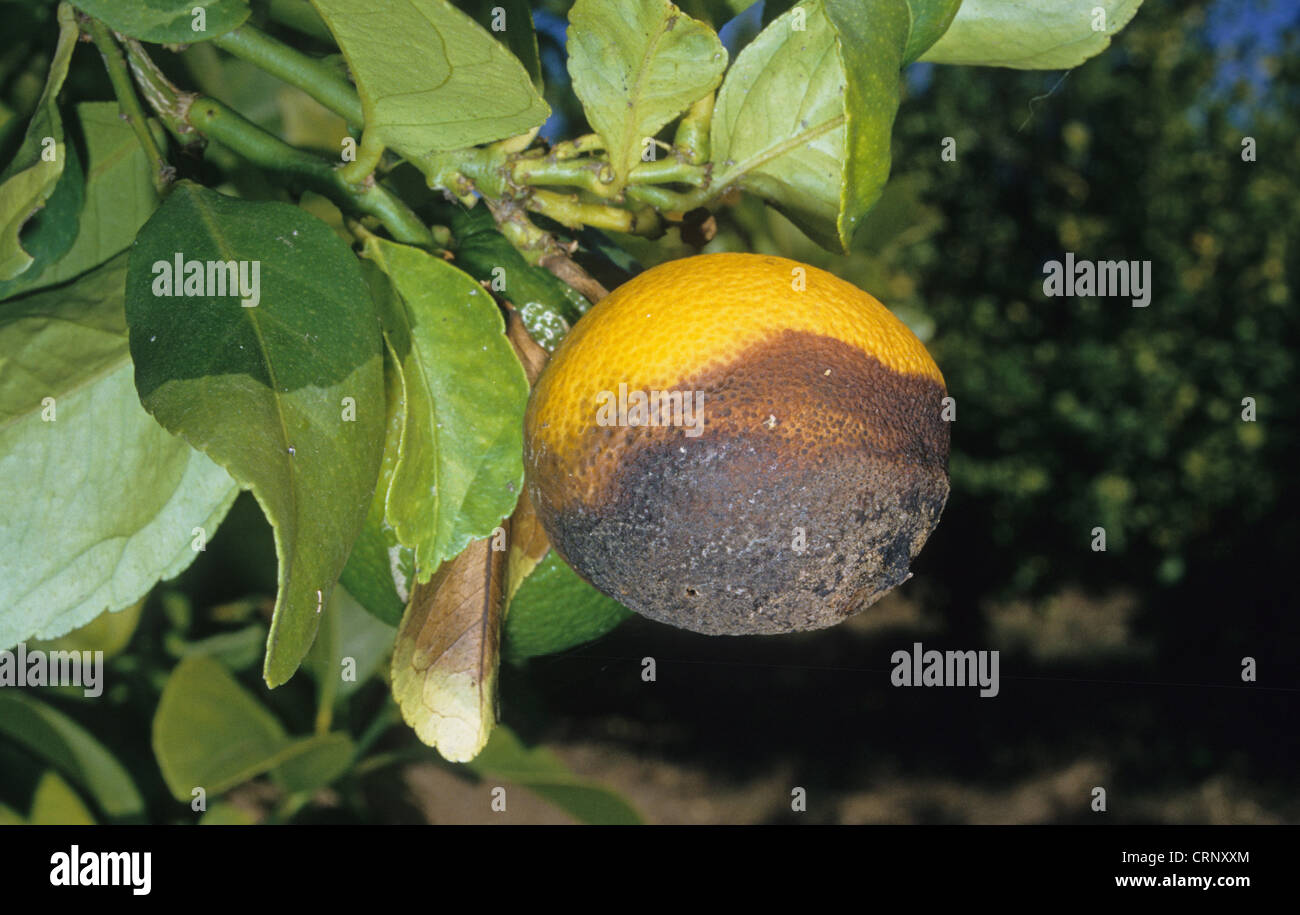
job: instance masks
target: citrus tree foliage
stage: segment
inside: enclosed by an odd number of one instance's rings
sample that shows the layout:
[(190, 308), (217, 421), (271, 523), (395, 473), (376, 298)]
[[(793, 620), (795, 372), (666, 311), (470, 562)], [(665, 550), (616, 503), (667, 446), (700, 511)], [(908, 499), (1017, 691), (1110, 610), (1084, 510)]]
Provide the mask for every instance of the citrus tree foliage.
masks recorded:
[[(198, 780), (218, 789), (266, 772), (294, 791), (329, 783), (357, 751), (348, 735), (328, 731), (328, 705), (338, 698), (328, 664), (362, 653), (341, 650), (331, 609), (343, 601), (369, 612), (369, 675), (397, 642), (403, 713), (420, 734), (428, 716), (471, 705), (482, 718), (447, 756), (470, 759), (492, 732), (499, 646), (516, 661), (594, 639), (628, 614), (575, 576), (522, 514), (521, 422), (528, 395), (529, 351), (549, 352), (600, 292), (578, 265), (616, 279), (640, 239), (697, 233), (727, 206), (772, 207), (828, 252), (851, 252), (876, 234), (872, 214), (889, 206), (890, 159), (903, 68), (917, 60), (1005, 67), (1069, 68), (1106, 48), (1140, 0), (1079, 4), (1056, 0), (813, 0), (770, 4), (760, 31), (727, 50), (717, 30), (748, 3), (578, 0), (567, 7), (567, 74), (547, 86), (527, 3), (325, 0), (265, 5), (179, 0), (83, 0), (71, 3), (0, 4), (37, 55), (4, 111), (0, 205), (0, 548), (0, 647), (61, 636), (104, 613), (125, 613), (205, 551), (239, 491), (251, 492), (273, 533), (255, 561), (275, 565), (268, 618), (175, 669), (158, 706), (153, 736), (164, 778), (178, 799)], [(315, 662), (325, 707), (316, 735), (294, 737), (225, 671), (257, 641), (265, 684), (278, 687)], [(540, 782), (590, 812), (593, 798), (542, 761)], [(213, 761), (202, 741), (239, 732), (239, 754)], [(507, 740), (495, 754), (525, 768), (538, 761)], [(573, 130), (539, 139), (554, 109)], [(987, 70), (957, 77), (976, 86)]]

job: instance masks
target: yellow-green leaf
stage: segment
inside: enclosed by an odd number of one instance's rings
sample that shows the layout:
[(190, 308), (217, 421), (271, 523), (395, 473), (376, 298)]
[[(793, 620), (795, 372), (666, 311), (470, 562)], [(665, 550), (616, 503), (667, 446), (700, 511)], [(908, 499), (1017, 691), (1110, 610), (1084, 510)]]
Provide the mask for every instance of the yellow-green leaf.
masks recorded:
[(366, 0), (312, 0), (339, 45), (356, 81), (363, 106), (367, 141), (377, 141), (409, 158), (479, 144), (519, 134), (540, 125), (550, 113), (519, 60), (477, 23), (446, 0), (391, 0), (379, 4)]

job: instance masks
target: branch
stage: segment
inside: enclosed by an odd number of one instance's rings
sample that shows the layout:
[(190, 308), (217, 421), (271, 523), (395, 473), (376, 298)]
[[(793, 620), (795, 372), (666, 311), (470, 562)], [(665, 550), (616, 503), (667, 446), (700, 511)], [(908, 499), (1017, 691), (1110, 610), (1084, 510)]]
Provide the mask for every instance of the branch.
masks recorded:
[(548, 156), (544, 158), (518, 158), (509, 165), (510, 179), (515, 185), (542, 185), (579, 187), (599, 197), (612, 198), (617, 192), (613, 185), (614, 174), (611, 167), (604, 160), (583, 158), (555, 160)]
[(251, 26), (246, 25), (213, 39), (213, 43), (237, 57), (255, 65), (285, 82), (298, 88), (345, 119), (350, 126), (359, 127), (364, 123), (362, 104), (354, 87), (336, 71), (318, 59), (305, 54)]
[(608, 295), (608, 290), (566, 253), (544, 255), (538, 264), (548, 270), (563, 282), (584, 295), (593, 305)]
[(199, 132), (223, 144), (254, 164), (269, 171), (281, 173), (329, 197), (341, 206), (376, 217), (397, 241), (428, 248), (434, 243), (429, 230), (403, 202), (380, 185), (372, 183), (361, 187), (351, 186), (329, 162), (293, 147), (263, 130), (220, 102), (207, 97), (199, 97), (188, 108), (188, 122)]
[(197, 94), (184, 92), (171, 83), (148, 55), (138, 40), (124, 37), (123, 42), (136, 85), (159, 119), (180, 145), (188, 149), (204, 144), (203, 138), (188, 124), (186, 112)]
[(166, 162), (148, 125), (146, 115), (137, 96), (123, 53), (104, 24), (96, 19), (88, 18), (85, 23), (92, 40), (100, 52), (105, 64), (121, 112), (135, 133), (151, 164), (155, 188), (160, 196), (165, 195), (176, 175), (176, 169)]
[(587, 203), (580, 200), (576, 194), (566, 196), (539, 189), (533, 191), (524, 201), (528, 208), (551, 218), (571, 229), (578, 229), (584, 225), (631, 234), (652, 234), (658, 230), (660, 224), (657, 213), (648, 207), (633, 211), (602, 204)]

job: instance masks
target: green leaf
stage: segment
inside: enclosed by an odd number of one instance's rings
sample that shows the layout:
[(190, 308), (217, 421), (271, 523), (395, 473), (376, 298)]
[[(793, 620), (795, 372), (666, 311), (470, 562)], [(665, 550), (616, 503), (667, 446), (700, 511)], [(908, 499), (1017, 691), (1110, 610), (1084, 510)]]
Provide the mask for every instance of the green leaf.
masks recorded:
[(608, 825), (637, 825), (644, 821), (632, 805), (615, 792), (577, 776), (552, 752), (542, 747), (526, 748), (509, 728), (499, 724), (481, 753), (465, 767), (484, 778), (505, 780), (526, 788), (585, 823)]
[(34, 260), (21, 246), (19, 234), (25, 224), (46, 202), (56, 189), (66, 164), (66, 147), (57, 98), (66, 76), (78, 36), (78, 28), (72, 8), (65, 3), (58, 6), (59, 36), (44, 88), (15, 157), (0, 174), (0, 280), (12, 280), (32, 267)]
[[(733, 18), (746, 10), (756, 0), (682, 0), (678, 5), (683, 11), (695, 18), (710, 23), (716, 28), (720, 28)], [(768, 7), (777, 0), (767, 0)]]
[(537, 90), (541, 93), (543, 86), (543, 77), (537, 38), (531, 15), (531, 4), (526, 0), (468, 0), (461, 4), (480, 26), (489, 31), (513, 53), (524, 67)]
[(291, 738), (276, 718), (217, 661), (202, 655), (181, 661), (167, 680), (153, 722), (152, 745), (167, 788), (178, 801), (191, 801), (193, 789), (202, 787), (209, 796), (218, 794), (268, 771), (288, 791), (314, 790), (339, 777), (351, 764), (354, 748), (348, 735), (337, 733)]
[(53, 771), (48, 771), (41, 776), (34, 793), (29, 823), (33, 825), (95, 825), (94, 817), (76, 792), (61, 778)]
[[(251, 9), (245, 0), (205, 0), (201, 3), (188, 0), (80, 0), (75, 4), (90, 15), (103, 21), (115, 30), (133, 38), (156, 43), (194, 43), (215, 38), (235, 28), (248, 19)], [(202, 18), (193, 13), (197, 9), (202, 11)]]
[(964, 0), (907, 0), (911, 15), (911, 24), (910, 33), (903, 60), (905, 65), (913, 62), (938, 41), (950, 26)]
[(195, 788), (201, 787), (211, 797), (275, 767), (280, 753), (293, 743), (277, 720), (214, 659), (202, 655), (181, 660), (166, 682), (152, 724), (152, 746), (165, 782), (176, 800), (189, 801)]
[(909, 20), (907, 8), (895, 0), (878, 0), (866, 6), (859, 0), (826, 0), (826, 12), (837, 34), (836, 49), (845, 74), (846, 151), (836, 226), (839, 242), (846, 251), (864, 216), (879, 198), (890, 174), (890, 138), (899, 100), (899, 76)]
[(119, 612), (104, 612), (85, 625), (55, 640), (35, 643), (28, 647), (49, 651), (101, 651), (106, 660), (120, 653), (130, 641), (138, 625), (144, 603), (144, 599)]
[(86, 729), (56, 709), (17, 690), (0, 690), (0, 733), (52, 764), (85, 790), (109, 819), (121, 819), (137, 817), (144, 814), (144, 803), (128, 772), (104, 746)]
[(218, 633), (195, 641), (187, 641), (174, 632), (168, 634), (165, 644), (168, 653), (180, 659), (201, 655), (214, 658), (233, 671), (241, 671), (256, 664), (262, 657), (268, 629), (258, 621), (236, 630)]
[[(339, 610), (339, 632), (341, 657), (354, 665), (355, 680), (342, 680), (339, 691), (340, 697), (346, 697), (360, 688), (381, 668), (391, 652), (397, 635), (395, 626), (387, 624), (368, 612), (345, 590), (341, 595)], [(342, 666), (334, 668), (334, 676), (342, 676)]]
[(0, 527), (0, 575), (7, 597), (0, 607), (0, 646), (8, 647), (28, 637), (56, 638), (103, 614), (132, 606), (159, 580), (179, 575), (198, 555), (192, 544), (196, 526), (211, 536), (237, 494), (237, 486), (223, 469), (162, 428), (142, 409), (134, 390), (123, 305), (125, 254), (67, 286), (17, 298), (0, 307), (0, 503), (9, 522)]
[(711, 145), (720, 173), (714, 182), (720, 189), (733, 184), (767, 199), (818, 242), (833, 250), (847, 250), (862, 218), (878, 197), (889, 173), (890, 133), (898, 102), (898, 77), (910, 21), (905, 0), (878, 0), (865, 4), (851, 0), (805, 0), (772, 22), (741, 53), (723, 81), (712, 122)]
[(379, 5), (367, 0), (313, 0), (348, 62), (362, 100), (367, 140), (378, 141), (409, 158), (484, 143), (520, 134), (541, 124), (550, 113), (519, 60), (468, 16), (444, 0), (393, 0)]
[[(127, 248), (158, 202), (146, 156), (129, 124), (121, 119), (116, 102), (90, 102), (76, 105), (76, 116), (85, 139), (86, 150), (84, 203), (78, 220), (74, 220), (75, 238), (69, 250), (36, 276), (34, 268), (11, 283), (0, 282), (0, 299), (64, 282), (104, 262)], [(65, 174), (48, 205), (47, 212), (52, 211), (69, 175)], [(75, 146), (69, 144), (69, 161), (74, 157)]]
[(385, 490), (377, 490), (372, 507), (339, 581), (367, 611), (380, 621), (394, 627), (400, 623), (404, 602), (394, 583), (394, 561), (407, 591), (414, 576), (413, 550), (397, 543), (392, 528), (383, 518)]
[(511, 660), (556, 653), (597, 638), (612, 630), (632, 615), (632, 611), (598, 591), (576, 574), (552, 549), (519, 587), (507, 610), (503, 652)]
[(568, 67), (575, 91), (593, 128), (603, 139), (614, 174), (613, 189), (625, 185), (632, 167), (641, 160), (644, 140), (654, 136), (665, 124), (719, 85), (728, 57), (713, 28), (684, 14), (667, 0), (577, 0), (569, 14)]
[[(279, 571), (277, 597), (263, 675), (272, 687), (289, 680), (310, 647), (323, 608), (364, 523), (380, 467), (386, 412), (380, 330), (355, 257), (327, 225), (289, 204), (239, 201), (182, 181), (142, 229), (131, 251), (126, 310), (139, 399), (158, 421), (222, 464), (245, 487), (251, 489), (274, 529)], [(260, 294), (254, 307), (243, 307), (240, 295), (190, 295), (179, 299), (163, 295), (164, 269), (182, 257), (188, 262), (238, 262), (259, 270)]]
[[(400, 624), (414, 576), (414, 552), (400, 543), (385, 516), (388, 489), (400, 454), (401, 435), (405, 414), (403, 399), (401, 371), (398, 358), (386, 341), (384, 367), (387, 408), (383, 455), (379, 479), (362, 529), (339, 581), (357, 601), (379, 620), (394, 628)], [(393, 295), (390, 282), (381, 270), (370, 261), (362, 261), (362, 271), (376, 303)]]
[(224, 802), (218, 802), (209, 806), (198, 821), (198, 825), (236, 826), (241, 825), (252, 825), (256, 822), (248, 812), (230, 803)]
[(389, 275), (396, 297), (382, 306), (384, 326), (402, 367), (405, 411), (399, 458), (387, 495), (387, 516), (401, 542), (415, 549), (417, 580), (427, 581), (440, 563), (460, 553), (471, 541), (489, 535), (512, 510), (522, 486), (522, 421), (529, 389), (522, 367), (504, 334), (504, 322), (496, 304), (474, 280), (446, 262), (421, 250), (371, 237), (364, 252)]
[(1073, 0), (965, 0), (949, 29), (920, 59), (936, 63), (995, 66), (1023, 69), (1066, 69), (1075, 67), (1104, 50), (1113, 38), (1136, 14), (1143, 0), (1099, 0), (1084, 2)]
[(516, 306), (529, 336), (551, 353), (569, 329), (591, 306), (586, 298), (563, 282), (548, 270), (528, 264), (522, 254), (496, 229), (495, 222), (484, 205), (468, 210), (456, 206), (451, 215), (450, 224), (456, 239), (456, 264), (478, 280), (494, 283), (493, 289)]
[(276, 767), (273, 773), (274, 780), (290, 792), (313, 791), (327, 785), (346, 772), (352, 763), (355, 750), (352, 740), (344, 733), (327, 733), (305, 738), (295, 742), (278, 754)]
[(34, 260), (29, 268), (13, 280), (0, 280), (0, 299), (9, 298), (21, 292), (48, 285), (43, 278), (48, 268), (64, 256), (73, 245), (79, 229), (79, 219), (84, 203), (86, 178), (74, 143), (67, 143), (64, 148), (67, 158), (63, 172), (54, 190), (42, 208), (28, 221), (21, 235), (22, 245)]

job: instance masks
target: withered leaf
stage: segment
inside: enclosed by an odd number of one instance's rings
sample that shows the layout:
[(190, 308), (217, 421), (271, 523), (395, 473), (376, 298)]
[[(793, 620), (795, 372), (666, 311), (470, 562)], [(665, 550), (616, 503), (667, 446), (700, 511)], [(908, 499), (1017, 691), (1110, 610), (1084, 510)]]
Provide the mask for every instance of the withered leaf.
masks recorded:
[(473, 759), (486, 743), (497, 718), (497, 683), (502, 612), (502, 584), (506, 551), (492, 549), (494, 537), (472, 542), (460, 555), (444, 563), (427, 583), (416, 584), (400, 625), (392, 663), (392, 690), (403, 716), (422, 741), (453, 763)]

